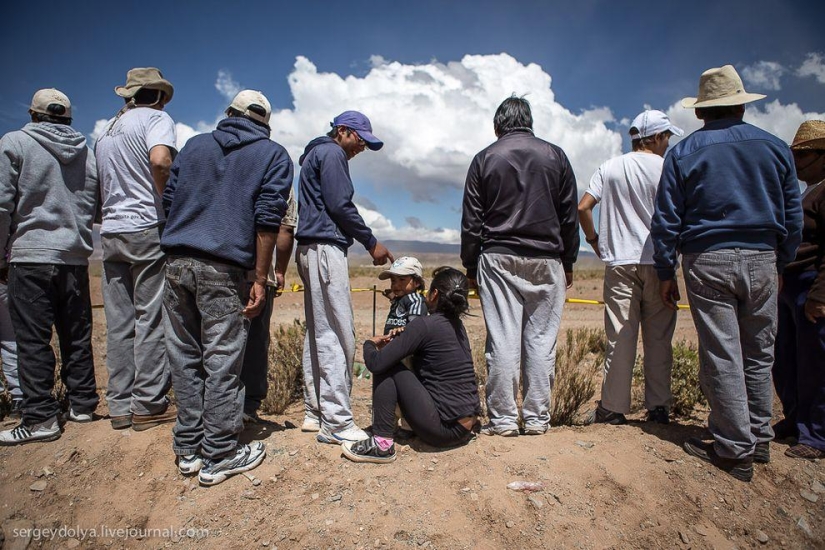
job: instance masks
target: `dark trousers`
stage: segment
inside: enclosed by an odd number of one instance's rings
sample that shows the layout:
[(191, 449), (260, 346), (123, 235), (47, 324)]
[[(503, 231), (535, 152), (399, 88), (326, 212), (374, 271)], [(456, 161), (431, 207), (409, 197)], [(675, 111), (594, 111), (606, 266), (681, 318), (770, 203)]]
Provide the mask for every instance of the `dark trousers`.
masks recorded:
[(778, 315), (778, 328), (775, 350), (775, 363), (773, 369), (773, 377), (777, 393), (782, 403), (785, 418), (796, 425), (799, 431), (799, 442), (821, 450), (825, 450), (825, 319), (819, 318), (813, 324), (804, 317), (804, 304), (817, 273), (811, 270), (798, 273), (785, 273), (784, 286), (779, 298)]
[(266, 397), (268, 388), (268, 377), (270, 334), (270, 324), (276, 290), (273, 286), (267, 285), (264, 307), (260, 314), (252, 319), (250, 326), (241, 374), (241, 379), (246, 389), (244, 405), (244, 413), (249, 414), (256, 413)]
[(401, 363), (382, 374), (374, 375), (373, 402), (373, 433), (379, 437), (392, 438), (394, 433), (396, 404), (400, 407), (404, 418), (418, 437), (427, 444), (437, 447), (449, 447), (468, 441), (472, 433), (455, 421), (444, 422), (441, 418), (432, 397), (413, 372), (408, 369)]
[(23, 421), (28, 425), (45, 421), (60, 414), (60, 406), (52, 394), (54, 386), (56, 360), (51, 344), (53, 325), (58, 337), (61, 360), (60, 376), (63, 382), (71, 408), (77, 413), (91, 413), (96, 409), (99, 399), (96, 388), (91, 341), (92, 329), (92, 314), (87, 266), (12, 263), (9, 272), (9, 305), (18, 348), (18, 364), (21, 388), (23, 392)]

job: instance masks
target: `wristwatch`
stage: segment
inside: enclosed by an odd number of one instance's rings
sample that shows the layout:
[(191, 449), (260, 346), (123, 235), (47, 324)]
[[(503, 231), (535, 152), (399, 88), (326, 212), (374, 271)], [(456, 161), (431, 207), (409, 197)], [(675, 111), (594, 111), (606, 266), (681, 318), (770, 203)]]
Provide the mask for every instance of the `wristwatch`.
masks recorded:
[(593, 244), (597, 242), (599, 238), (599, 236), (597, 232), (594, 237), (591, 239), (586, 238), (585, 241), (589, 244)]

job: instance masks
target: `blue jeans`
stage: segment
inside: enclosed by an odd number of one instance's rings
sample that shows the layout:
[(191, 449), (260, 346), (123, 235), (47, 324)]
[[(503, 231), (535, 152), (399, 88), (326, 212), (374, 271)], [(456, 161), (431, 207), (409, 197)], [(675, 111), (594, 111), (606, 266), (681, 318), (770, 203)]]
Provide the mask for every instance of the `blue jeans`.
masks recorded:
[(208, 458), (215, 459), (233, 452), (243, 427), (244, 388), (240, 376), (250, 322), (242, 313), (247, 297), (246, 270), (218, 262), (185, 257), (168, 257), (163, 297), (165, 339), (178, 411), (177, 421), (173, 431), (173, 449), (178, 456), (199, 453)]
[(778, 283), (775, 252), (735, 249), (684, 255), (684, 274), (688, 297), (699, 340), (700, 384), (711, 408), (708, 422), (718, 455), (727, 458), (742, 458), (752, 454), (755, 444), (773, 440), (773, 432), (770, 426), (773, 395), (771, 380), (777, 322), (777, 297)]

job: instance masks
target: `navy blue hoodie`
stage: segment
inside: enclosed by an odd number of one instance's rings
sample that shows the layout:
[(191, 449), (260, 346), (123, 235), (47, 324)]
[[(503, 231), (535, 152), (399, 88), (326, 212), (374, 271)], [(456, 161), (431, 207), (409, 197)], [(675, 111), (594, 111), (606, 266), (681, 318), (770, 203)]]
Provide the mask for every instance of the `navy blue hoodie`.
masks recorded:
[(354, 192), (345, 151), (331, 138), (324, 136), (312, 140), (306, 147), (304, 153), (299, 160), (301, 167), (299, 183), (299, 223), (296, 234), (296, 239), (300, 245), (319, 243), (334, 244), (346, 252), (356, 239), (369, 251), (374, 247), (377, 241), (369, 227), (364, 222), (352, 200)]
[(293, 164), (285, 149), (270, 139), (268, 128), (242, 117), (228, 117), (218, 123), (217, 129), (209, 134), (201, 134), (190, 139), (174, 161), (162, 200), (167, 219), (160, 244), (166, 253), (219, 260), (248, 269), (254, 269), (257, 231), (277, 232), (286, 209), (287, 200), (293, 177)]

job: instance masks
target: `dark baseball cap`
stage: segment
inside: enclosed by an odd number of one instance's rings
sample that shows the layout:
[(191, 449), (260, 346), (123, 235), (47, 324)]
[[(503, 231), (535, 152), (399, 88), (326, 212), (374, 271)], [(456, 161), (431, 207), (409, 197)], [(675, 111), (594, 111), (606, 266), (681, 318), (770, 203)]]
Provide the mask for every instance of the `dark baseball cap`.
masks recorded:
[(363, 114), (357, 111), (345, 111), (334, 118), (332, 123), (333, 127), (338, 126), (343, 126), (354, 130), (364, 141), (369, 149), (375, 151), (380, 150), (383, 146), (383, 142), (372, 134), (372, 127), (369, 119)]

